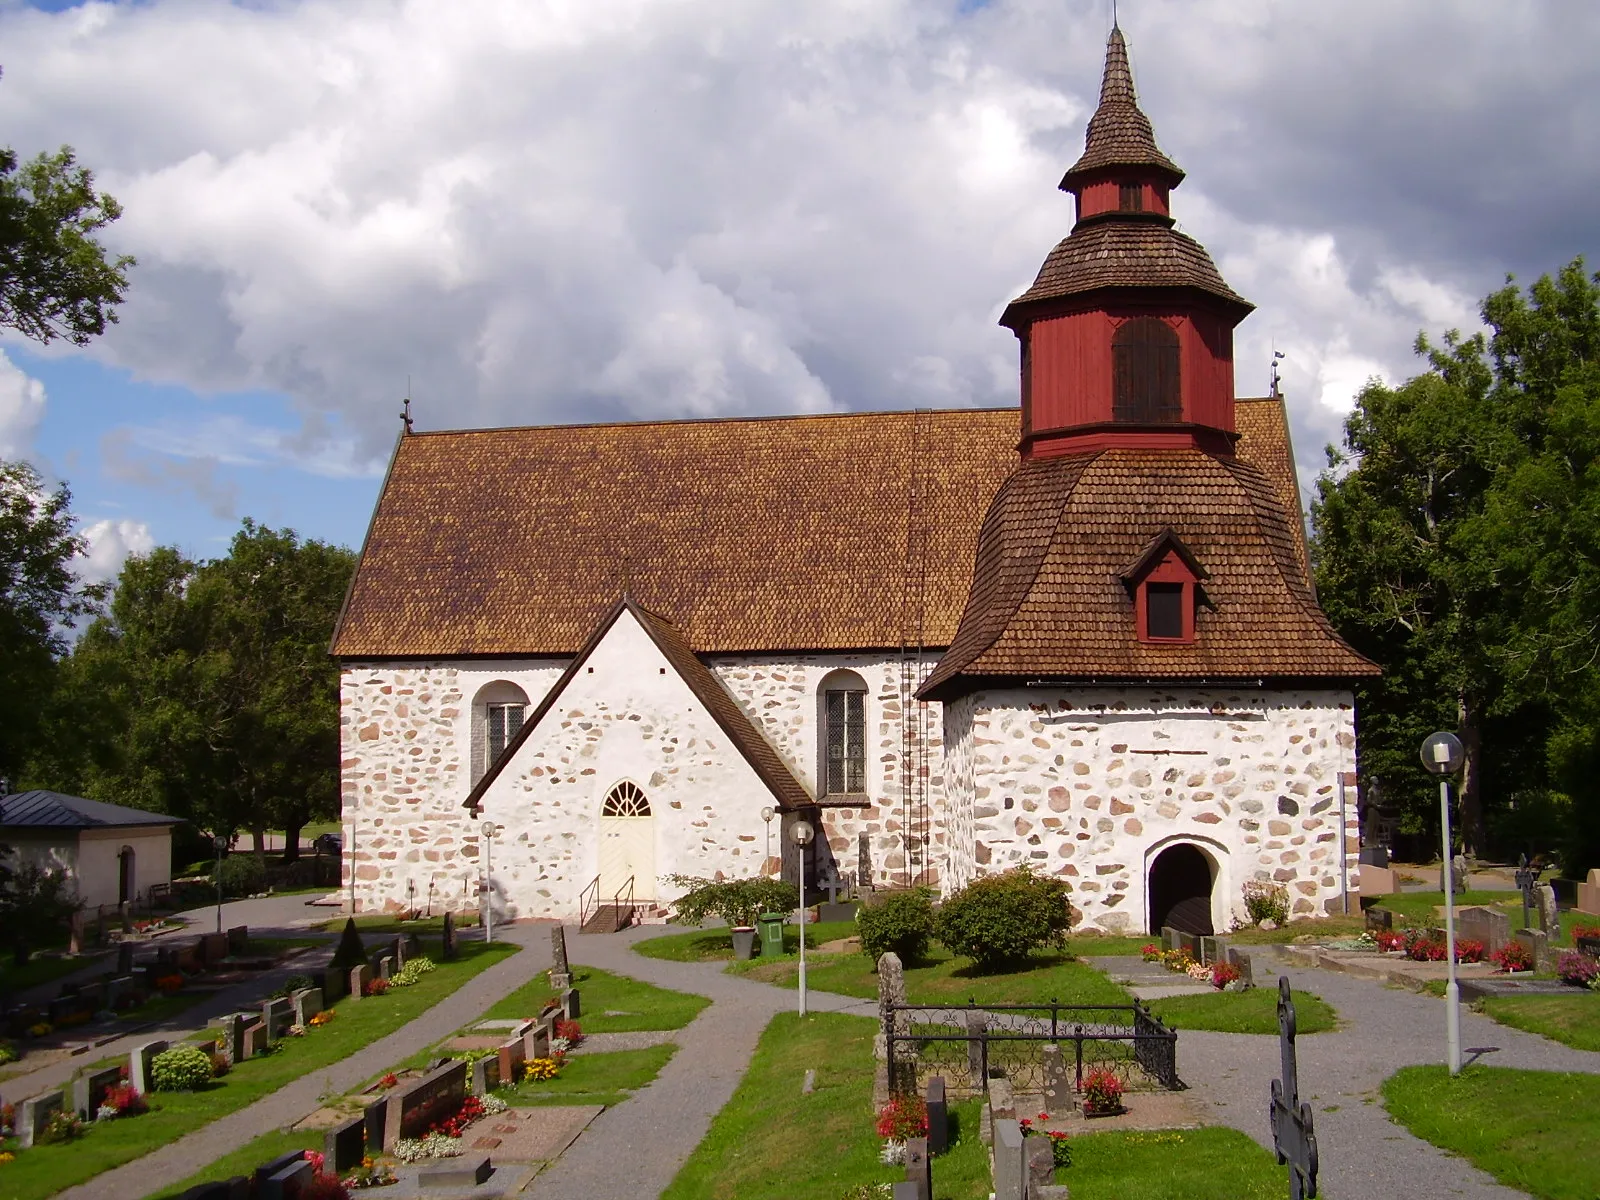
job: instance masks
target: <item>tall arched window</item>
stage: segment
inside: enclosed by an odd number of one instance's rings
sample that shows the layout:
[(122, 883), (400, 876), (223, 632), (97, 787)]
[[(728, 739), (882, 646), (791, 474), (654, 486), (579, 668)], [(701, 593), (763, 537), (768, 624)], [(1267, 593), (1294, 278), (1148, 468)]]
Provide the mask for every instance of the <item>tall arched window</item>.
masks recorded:
[(472, 777), (474, 784), (499, 757), (521, 728), (529, 701), (524, 691), (515, 684), (501, 680), (484, 685), (474, 698), (472, 710)]
[(866, 718), (867, 684), (857, 673), (840, 669), (827, 675), (819, 688), (822, 760), (820, 766), (822, 795), (860, 795), (866, 793)]
[(1113, 334), (1113, 416), (1119, 422), (1144, 423), (1176, 422), (1182, 419), (1180, 383), (1180, 346), (1177, 332), (1164, 321), (1150, 316), (1125, 321)]

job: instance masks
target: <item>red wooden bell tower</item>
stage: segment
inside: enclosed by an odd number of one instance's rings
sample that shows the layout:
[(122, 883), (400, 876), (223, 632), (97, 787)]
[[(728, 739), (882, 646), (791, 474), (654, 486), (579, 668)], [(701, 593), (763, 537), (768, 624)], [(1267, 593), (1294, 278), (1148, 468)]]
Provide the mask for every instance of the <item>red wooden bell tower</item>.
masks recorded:
[(1174, 229), (1169, 196), (1185, 174), (1157, 148), (1150, 121), (1138, 106), (1123, 34), (1114, 27), (1109, 40), (1099, 104), (1088, 125), (1085, 151), (1059, 184), (1076, 199), (1077, 219), (1071, 234), (1052, 250), (1032, 287), (1008, 306), (1001, 320), (1021, 342), (1023, 458), (1089, 452), (1117, 446), (1196, 448), (1231, 454), (1234, 439), (1233, 329), (1253, 308), (1225, 283), (1201, 244)]

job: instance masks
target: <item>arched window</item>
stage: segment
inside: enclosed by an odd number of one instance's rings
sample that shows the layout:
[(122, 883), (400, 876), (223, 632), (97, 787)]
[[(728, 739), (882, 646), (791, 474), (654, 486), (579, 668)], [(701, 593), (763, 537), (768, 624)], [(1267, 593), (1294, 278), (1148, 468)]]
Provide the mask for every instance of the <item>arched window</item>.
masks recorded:
[(603, 802), (601, 816), (606, 817), (648, 817), (652, 815), (648, 799), (639, 787), (630, 781), (623, 781), (615, 786), (606, 796)]
[(1164, 321), (1150, 316), (1125, 321), (1113, 334), (1113, 416), (1116, 421), (1146, 424), (1178, 421), (1182, 419), (1180, 383), (1180, 346), (1177, 332)]
[(853, 671), (839, 670), (826, 675), (819, 689), (822, 735), (821, 790), (823, 795), (860, 795), (866, 793), (866, 716), (867, 684)]
[(500, 756), (522, 726), (529, 702), (526, 693), (515, 684), (501, 680), (484, 685), (474, 698), (472, 710), (472, 779), (475, 784)]

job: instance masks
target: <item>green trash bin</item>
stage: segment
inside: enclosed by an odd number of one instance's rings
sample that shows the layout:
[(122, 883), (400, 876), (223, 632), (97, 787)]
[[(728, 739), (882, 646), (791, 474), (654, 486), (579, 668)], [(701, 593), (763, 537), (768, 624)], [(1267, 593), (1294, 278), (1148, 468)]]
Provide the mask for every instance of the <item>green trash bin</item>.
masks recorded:
[(778, 957), (784, 953), (783, 936), (783, 928), (787, 918), (782, 913), (764, 913), (757, 916), (760, 933), (761, 957)]

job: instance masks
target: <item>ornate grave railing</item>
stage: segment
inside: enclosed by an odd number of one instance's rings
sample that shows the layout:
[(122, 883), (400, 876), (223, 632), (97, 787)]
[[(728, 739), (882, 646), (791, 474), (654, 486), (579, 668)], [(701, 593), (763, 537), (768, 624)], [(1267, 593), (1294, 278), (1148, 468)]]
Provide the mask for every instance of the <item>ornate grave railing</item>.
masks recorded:
[[(1183, 1088), (1176, 1070), (1176, 1031), (1167, 1028), (1140, 1003), (1129, 1005), (980, 1005), (952, 1006), (897, 1004), (888, 1005), (884, 1030), (887, 1077), (892, 1091), (918, 1089), (922, 1079), (941, 1074), (949, 1087), (971, 1093), (986, 1092), (989, 1079), (1003, 1075), (1021, 1092), (1042, 1091), (1052, 1071), (1064, 1071), (1079, 1089), (1085, 1076), (1096, 1069), (1111, 1070), (1129, 1089)], [(1059, 1046), (1059, 1066), (1046, 1047)]]

